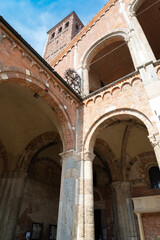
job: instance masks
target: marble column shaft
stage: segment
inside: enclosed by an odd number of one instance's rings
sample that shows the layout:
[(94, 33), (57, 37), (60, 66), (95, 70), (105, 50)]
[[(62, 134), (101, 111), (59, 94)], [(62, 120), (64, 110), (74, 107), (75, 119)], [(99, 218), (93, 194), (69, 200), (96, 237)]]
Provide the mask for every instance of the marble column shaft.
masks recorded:
[(70, 151), (60, 154), (62, 158), (62, 163), (61, 184), (60, 197), (59, 206), (58, 221), (57, 236), (57, 240), (69, 240), (75, 239), (76, 219), (75, 202), (76, 204), (76, 181), (78, 176), (77, 163), (77, 154), (74, 150), (70, 150)]
[(79, 187), (78, 206), (77, 210), (78, 214), (77, 235), (77, 240), (94, 240), (94, 207), (93, 186), (93, 160), (95, 156), (95, 155), (89, 152), (85, 153), (82, 153), (79, 159)]

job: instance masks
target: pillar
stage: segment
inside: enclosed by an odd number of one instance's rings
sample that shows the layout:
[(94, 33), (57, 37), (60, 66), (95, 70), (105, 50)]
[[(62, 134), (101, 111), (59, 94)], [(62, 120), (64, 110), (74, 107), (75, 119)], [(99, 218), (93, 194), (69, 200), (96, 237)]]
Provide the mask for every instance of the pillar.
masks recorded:
[(84, 68), (83, 66), (83, 71), (82, 86), (82, 96), (84, 97), (88, 95), (89, 93), (89, 69), (86, 65)]
[(126, 240), (130, 239), (131, 240), (137, 240), (137, 234), (136, 230), (135, 221), (133, 213), (133, 210), (130, 193), (130, 183), (128, 182), (114, 182), (113, 181), (112, 186), (114, 197), (114, 203), (116, 211), (115, 217), (117, 218), (115, 222), (117, 222), (117, 234), (118, 240)]
[(62, 163), (61, 184), (60, 196), (59, 205), (58, 221), (57, 236), (57, 240), (70, 240), (75, 239), (76, 223), (76, 210), (75, 206), (76, 202), (76, 190), (77, 186), (76, 185), (76, 181), (78, 176), (77, 163), (77, 153), (73, 150), (72, 150), (59, 154), (62, 158)]
[(11, 240), (13, 239), (16, 226), (17, 219), (19, 214), (21, 202), (23, 194), (24, 188), (25, 183), (26, 173), (20, 172), (6, 172), (1, 180), (0, 191), (0, 239)]
[(79, 178), (78, 183), (79, 181), (78, 187), (79, 185), (78, 196), (78, 200), (77, 211), (78, 215), (77, 224), (77, 240), (94, 240), (94, 207), (93, 186), (93, 160), (95, 156), (95, 155), (89, 152), (85, 152), (87, 153), (82, 153), (79, 158), (78, 166), (79, 172)]
[(142, 222), (141, 213), (136, 213), (138, 221), (138, 225), (140, 234), (140, 238), (141, 240), (145, 240), (144, 231)]

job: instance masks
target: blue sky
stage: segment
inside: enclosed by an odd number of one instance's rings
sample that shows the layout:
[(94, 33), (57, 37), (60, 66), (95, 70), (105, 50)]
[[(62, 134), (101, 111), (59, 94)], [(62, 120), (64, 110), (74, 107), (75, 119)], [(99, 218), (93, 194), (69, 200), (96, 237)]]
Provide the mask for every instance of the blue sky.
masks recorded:
[(5, 19), (32, 47), (42, 56), (45, 45), (47, 37), (47, 31), (74, 10), (85, 25), (89, 22), (94, 15), (105, 5), (108, 0), (65, 0), (67, 1), (61, 0), (38, 0), (40, 1), (32, 0), (1, 0), (0, 7), (0, 13)]

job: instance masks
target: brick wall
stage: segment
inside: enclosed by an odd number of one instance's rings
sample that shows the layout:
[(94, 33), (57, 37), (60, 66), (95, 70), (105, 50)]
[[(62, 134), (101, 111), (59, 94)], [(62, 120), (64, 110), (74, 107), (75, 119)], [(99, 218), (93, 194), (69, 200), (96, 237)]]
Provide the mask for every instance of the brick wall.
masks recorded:
[(148, 240), (159, 240), (160, 238), (160, 213), (149, 213), (151, 214), (147, 213), (149, 214), (143, 214), (142, 216), (142, 220), (144, 229), (145, 239)]

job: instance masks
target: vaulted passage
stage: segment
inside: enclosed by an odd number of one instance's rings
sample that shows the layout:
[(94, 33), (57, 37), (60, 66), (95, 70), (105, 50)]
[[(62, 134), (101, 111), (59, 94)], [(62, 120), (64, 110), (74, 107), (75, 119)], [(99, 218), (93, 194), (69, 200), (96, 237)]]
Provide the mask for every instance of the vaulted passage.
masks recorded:
[(129, 74), (135, 70), (133, 64), (131, 56), (127, 45), (124, 40), (120, 39), (114, 39), (116, 38), (108, 40), (104, 43), (103, 43), (98, 47), (95, 50), (93, 54), (94, 56), (90, 64), (89, 79), (90, 88), (90, 92), (92, 92), (98, 89), (119, 79)]
[[(34, 92), (16, 84), (9, 84), (5, 83), (1, 85), (0, 92), (1, 97), (0, 106), (1, 111), (0, 122), (0, 134), (1, 140), (6, 148), (8, 159), (6, 166), (1, 163), (2, 159), (0, 158), (0, 166), (4, 166), (1, 170), (1, 181), (0, 196), (4, 196), (0, 199), (1, 212), (0, 210), (0, 233), (1, 239), (16, 239), (18, 240), (25, 239), (27, 231), (31, 233), (31, 239), (55, 239), (51, 234), (56, 238), (56, 232), (58, 213), (60, 189), (61, 170), (60, 157), (59, 155), (62, 151), (62, 142), (58, 131), (59, 125), (55, 114), (51, 108), (40, 98), (35, 98)], [(6, 226), (8, 226), (8, 230), (6, 232)], [(42, 226), (44, 230), (41, 232)]]
[[(106, 127), (98, 134), (95, 142), (94, 149), (95, 158), (93, 162), (93, 175), (94, 197), (94, 208), (95, 230), (95, 240), (106, 239), (110, 240), (114, 239), (118, 239), (122, 240), (127, 239), (132, 239), (137, 240), (139, 235), (139, 231), (137, 219), (133, 209), (132, 198), (134, 198), (155, 195), (160, 192), (159, 185), (159, 177), (160, 173), (157, 164), (153, 149), (147, 136), (148, 134), (147, 130), (143, 123), (139, 120), (131, 117), (130, 119), (124, 115), (125, 116), (109, 121), (108, 119), (108, 125), (106, 122)], [(151, 178), (151, 170), (157, 171), (156, 175)], [(144, 230), (146, 226), (144, 222)]]
[(160, 30), (159, 32), (160, 26), (160, 2), (159, 2), (155, 0), (145, 0), (144, 2), (139, 8), (136, 13), (137, 17), (138, 20), (146, 36), (148, 41), (157, 60), (160, 59), (160, 43), (159, 45), (160, 39)]

